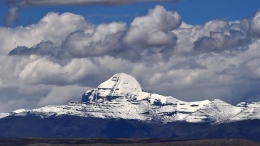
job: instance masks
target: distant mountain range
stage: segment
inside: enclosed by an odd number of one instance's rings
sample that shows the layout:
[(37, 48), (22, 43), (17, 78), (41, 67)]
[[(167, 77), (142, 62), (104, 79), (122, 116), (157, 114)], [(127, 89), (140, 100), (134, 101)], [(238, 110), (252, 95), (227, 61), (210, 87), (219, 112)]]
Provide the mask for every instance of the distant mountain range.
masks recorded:
[(29, 110), (21, 109), (8, 113), (0, 113), (0, 137), (112, 137), (116, 138), (120, 137), (128, 138), (137, 137), (135, 138), (152, 137), (199, 139), (204, 138), (240, 138), (245, 139), (260, 140), (260, 102), (248, 103), (242, 102), (234, 106), (218, 99), (212, 101), (206, 100), (202, 101), (188, 102), (182, 101), (170, 96), (164, 96), (157, 94), (146, 92), (134, 77), (123, 73), (118, 73), (99, 85), (96, 89), (90, 90), (83, 94), (81, 102), (71, 102), (67, 105), (47, 106), (41, 108)]

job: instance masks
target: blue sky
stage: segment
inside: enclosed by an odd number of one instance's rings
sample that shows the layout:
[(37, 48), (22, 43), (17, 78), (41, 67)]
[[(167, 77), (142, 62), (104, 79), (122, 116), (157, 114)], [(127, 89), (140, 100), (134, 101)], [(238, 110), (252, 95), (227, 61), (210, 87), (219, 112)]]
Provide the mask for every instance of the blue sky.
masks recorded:
[[(213, 19), (232, 20), (242, 20), (240, 19), (251, 17), (259, 10), (260, 0), (200, 0), (183, 0), (177, 3), (169, 2), (144, 2), (121, 6), (90, 6), (86, 7), (74, 6), (39, 6), (20, 9), (20, 14), (19, 21), (12, 25), (12, 27), (20, 25), (27, 26), (25, 25), (36, 23), (44, 16), (49, 12), (60, 12), (58, 13), (70, 12), (84, 16), (88, 21), (95, 24), (102, 23), (108, 23), (114, 21), (122, 21), (130, 23), (134, 17), (146, 14), (148, 9), (154, 8), (156, 5), (160, 5), (164, 6), (168, 10), (173, 11), (177, 11), (181, 16), (184, 22), (191, 24), (203, 24), (208, 21)], [(0, 18), (4, 18), (7, 12), (8, 8), (5, 4), (5, 0), (0, 0)], [(0, 23), (3, 27), (5, 25), (3, 21)]]

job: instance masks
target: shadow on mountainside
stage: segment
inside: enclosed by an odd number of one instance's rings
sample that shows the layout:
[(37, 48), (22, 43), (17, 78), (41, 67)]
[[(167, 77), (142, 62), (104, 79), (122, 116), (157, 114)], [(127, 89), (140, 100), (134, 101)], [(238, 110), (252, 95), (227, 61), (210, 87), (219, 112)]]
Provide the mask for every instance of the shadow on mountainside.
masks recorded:
[(35, 116), (20, 117), (14, 116), (0, 119), (0, 138), (26, 138), (31, 137), (54, 138), (91, 138), (95, 137), (102, 138), (128, 138), (132, 139), (139, 138), (158, 138), (191, 139), (239, 139), (260, 141), (260, 120), (250, 120), (216, 125), (212, 125), (208, 123), (194, 123), (176, 122), (164, 124), (160, 123), (146, 123), (134, 120), (112, 119), (85, 118), (69, 116), (42, 118)]

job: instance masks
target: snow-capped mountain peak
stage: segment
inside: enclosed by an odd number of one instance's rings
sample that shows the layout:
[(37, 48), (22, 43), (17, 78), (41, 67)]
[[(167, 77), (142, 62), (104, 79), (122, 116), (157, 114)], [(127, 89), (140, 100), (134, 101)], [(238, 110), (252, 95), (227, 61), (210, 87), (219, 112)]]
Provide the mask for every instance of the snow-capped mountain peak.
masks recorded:
[(51, 106), (46, 106), (38, 109), (26, 110), (23, 109), (14, 111), (10, 113), (0, 114), (0, 118), (4, 118), (10, 116), (25, 116), (33, 114), (45, 118), (51, 116), (64, 116), (68, 115), (72, 116), (89, 117), (101, 118), (130, 119), (138, 120), (147, 122), (156, 121), (163, 122), (163, 123), (180, 121), (194, 123), (208, 122), (215, 124), (237, 121), (248, 119), (260, 119), (260, 102), (256, 102), (250, 104), (242, 102), (235, 106), (218, 99), (212, 101), (208, 100), (189, 102), (182, 101), (170, 96), (165, 96), (153, 93), (149, 93), (144, 91), (141, 86), (135, 78), (124, 73), (118, 73), (113, 76), (99, 85), (97, 88), (88, 91), (83, 94), (81, 102), (72, 102), (67, 105)]
[(135, 78), (131, 76), (124, 73), (117, 73), (107, 80), (99, 85), (96, 89), (90, 90), (88, 91), (83, 95), (82, 102), (95, 102), (97, 101), (102, 102), (106, 100), (111, 100), (111, 98), (126, 97), (124, 98), (133, 99), (142, 98), (142, 95), (143, 91), (141, 86)]
[(128, 94), (132, 97), (136, 96), (137, 97), (142, 93), (142, 89), (140, 85), (137, 80), (133, 77), (124, 73), (118, 73), (116, 74), (106, 81), (100, 84), (98, 87), (99, 92), (100, 96), (124, 96)]

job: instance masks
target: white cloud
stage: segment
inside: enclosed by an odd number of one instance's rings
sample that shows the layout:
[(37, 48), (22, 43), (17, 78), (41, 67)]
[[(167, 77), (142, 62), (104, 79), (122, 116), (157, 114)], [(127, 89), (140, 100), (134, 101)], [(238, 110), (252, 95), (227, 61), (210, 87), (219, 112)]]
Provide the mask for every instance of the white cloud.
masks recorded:
[(258, 11), (253, 18), (245, 19), (244, 18), (241, 22), (241, 27), (243, 30), (244, 31), (248, 33), (248, 35), (252, 36), (253, 37), (260, 37), (260, 11)]
[(39, 102), (40, 107), (41, 106), (48, 105), (57, 105), (61, 104), (68, 103), (71, 101), (80, 101), (83, 94), (87, 89), (91, 89), (90, 88), (77, 86), (75, 85), (69, 85), (71, 86), (53, 87), (49, 94), (45, 97), (42, 97)]
[(212, 20), (214, 21), (210, 21), (205, 24), (205, 29), (209, 31), (209, 32), (213, 31), (211, 32), (223, 32), (229, 28), (230, 27), (228, 22), (227, 21), (219, 20)]
[(251, 21), (251, 25), (250, 23), (251, 29), (251, 33), (254, 35), (258, 36), (259, 38), (260, 34), (260, 11), (258, 11)]
[[(124, 72), (136, 77), (149, 92), (157, 92), (164, 95), (173, 95), (177, 98), (185, 100), (197, 100), (218, 98), (235, 103), (241, 101), (253, 101), (259, 99), (260, 92), (258, 88), (260, 76), (260, 55), (259, 51), (260, 41), (257, 30), (260, 23), (258, 19), (259, 12), (251, 19), (232, 22), (216, 20), (210, 21), (204, 25), (190, 25), (182, 22), (177, 12), (171, 12), (158, 5), (145, 16), (135, 18), (129, 27), (123, 22), (117, 22), (96, 25), (90, 24), (80, 16), (69, 13), (60, 14), (50, 13), (36, 24), (27, 27), (7, 28), (0, 28), (1, 53), (0, 58), (0, 111), (6, 111), (24, 107), (31, 108), (51, 104), (64, 104), (73, 99), (79, 100), (83, 91), (96, 86), (117, 72)], [(17, 52), (11, 56), (6, 55), (15, 48)], [(57, 55), (47, 55), (51, 51), (57, 52)], [(28, 52), (23, 55), (22, 51)], [(252, 30), (257, 33), (252, 34)], [(15, 105), (15, 101), (20, 102)]]
[(88, 24), (82, 16), (77, 15), (70, 13), (64, 13), (60, 15), (57, 13), (49, 13), (36, 24), (31, 25), (27, 27), (24, 27), (20, 26), (13, 29), (11, 28), (0, 27), (0, 44), (1, 42), (0, 53), (3, 54), (7, 54), (13, 49), (18, 46), (22, 46), (31, 47), (43, 41), (51, 40), (49, 41), (51, 41), (58, 46), (61, 45), (62, 41), (71, 33), (78, 30), (87, 29), (93, 27), (89, 24)]
[(129, 45), (145, 47), (154, 46), (165, 46), (172, 45), (174, 44), (176, 40), (175, 36), (171, 31), (179, 27), (182, 23), (180, 15), (176, 12), (171, 12), (166, 10), (163, 6), (157, 6), (153, 9), (149, 10), (149, 13), (145, 16), (140, 17), (136, 17), (131, 24), (131, 26), (124, 39), (127, 44)]
[(99, 56), (104, 55), (118, 51), (121, 49), (120, 40), (123, 34), (126, 29), (126, 24), (124, 23), (120, 23), (112, 22), (114, 23), (106, 24), (101, 24), (95, 27), (91, 32), (87, 31), (82, 31), (76, 32), (68, 36), (64, 42), (61, 57), (70, 58), (80, 58), (92, 56)]

